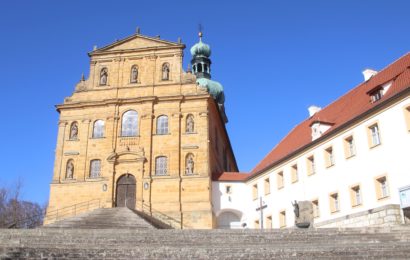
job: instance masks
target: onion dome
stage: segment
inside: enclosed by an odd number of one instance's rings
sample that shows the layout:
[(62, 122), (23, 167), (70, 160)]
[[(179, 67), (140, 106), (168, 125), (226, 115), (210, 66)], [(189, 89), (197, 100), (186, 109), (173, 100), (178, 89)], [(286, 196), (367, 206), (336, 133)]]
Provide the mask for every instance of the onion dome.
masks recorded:
[(210, 57), (211, 53), (211, 49), (209, 45), (202, 42), (202, 32), (200, 32), (199, 35), (200, 39), (198, 43), (191, 47), (190, 51), (192, 56), (195, 57)]
[(208, 93), (220, 104), (224, 104), (225, 98), (224, 94), (223, 87), (219, 82), (206, 78), (197, 78), (196, 82), (200, 87), (205, 88), (206, 88)]

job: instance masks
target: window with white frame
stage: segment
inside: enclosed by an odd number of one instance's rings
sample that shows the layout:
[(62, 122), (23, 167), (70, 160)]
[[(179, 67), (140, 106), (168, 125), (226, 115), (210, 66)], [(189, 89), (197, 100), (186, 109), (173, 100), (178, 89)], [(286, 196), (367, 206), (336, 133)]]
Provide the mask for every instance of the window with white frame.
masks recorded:
[(335, 193), (331, 194), (329, 198), (330, 200), (330, 207), (331, 213), (334, 213), (339, 211), (340, 210), (340, 206), (339, 195), (338, 193)]
[(345, 154), (346, 158), (349, 158), (356, 155), (356, 151), (355, 144), (353, 136), (350, 136), (344, 139), (345, 149)]
[(351, 201), (352, 207), (355, 207), (362, 204), (362, 200), (361, 189), (359, 185), (357, 185), (352, 187), (351, 188), (350, 192), (351, 196)]
[(378, 124), (375, 124), (369, 127), (370, 140), (370, 143), (371, 147), (376, 146), (380, 144), (381, 144), (380, 136), (380, 132), (379, 129)]
[(295, 165), (291, 166), (291, 179), (292, 183), (294, 183), (298, 181), (298, 167), (296, 163)]
[(335, 159), (333, 149), (334, 148), (330, 147), (326, 149), (325, 150), (325, 155), (326, 167), (329, 167), (334, 165), (335, 163)]
[(313, 155), (307, 158), (307, 168), (308, 172), (307, 173), (308, 175), (312, 175), (316, 173), (316, 168), (315, 159)]
[(376, 186), (376, 195), (378, 199), (382, 199), (388, 197), (389, 197), (389, 190), (387, 178), (386, 176), (380, 176), (382, 177), (378, 177), (375, 182)]

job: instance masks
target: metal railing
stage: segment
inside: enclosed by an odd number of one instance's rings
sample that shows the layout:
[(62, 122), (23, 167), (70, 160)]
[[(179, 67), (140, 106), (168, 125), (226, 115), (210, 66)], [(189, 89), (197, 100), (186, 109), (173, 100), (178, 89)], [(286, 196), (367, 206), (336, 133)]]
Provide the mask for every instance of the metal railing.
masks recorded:
[(182, 223), (181, 219), (177, 219), (170, 216), (160, 211), (153, 209), (152, 206), (148, 205), (149, 204), (142, 203), (142, 209), (140, 210), (136, 210), (137, 213), (153, 225), (160, 228), (169, 229), (182, 229)]
[(76, 215), (87, 212), (91, 210), (97, 209), (101, 207), (101, 203), (100, 199), (95, 199), (79, 203), (69, 206), (51, 211), (46, 212), (44, 221), (46, 224), (54, 222), (60, 220), (64, 218), (76, 216)]

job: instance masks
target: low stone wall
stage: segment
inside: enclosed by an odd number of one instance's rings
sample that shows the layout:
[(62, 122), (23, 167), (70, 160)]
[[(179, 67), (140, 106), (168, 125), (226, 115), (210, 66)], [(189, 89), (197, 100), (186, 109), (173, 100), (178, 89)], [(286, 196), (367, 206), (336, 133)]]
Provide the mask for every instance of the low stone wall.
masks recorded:
[(383, 227), (397, 225), (402, 224), (402, 217), (400, 213), (401, 210), (399, 205), (391, 204), (356, 213), (333, 219), (317, 223), (314, 223), (314, 227), (321, 228), (331, 228), (346, 227), (350, 228), (357, 227)]

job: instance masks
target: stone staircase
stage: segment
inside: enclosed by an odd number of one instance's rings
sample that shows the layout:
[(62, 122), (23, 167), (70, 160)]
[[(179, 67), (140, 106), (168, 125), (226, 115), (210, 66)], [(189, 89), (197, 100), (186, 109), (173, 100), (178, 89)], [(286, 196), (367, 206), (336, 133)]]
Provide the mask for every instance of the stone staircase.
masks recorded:
[(43, 227), (46, 228), (65, 228), (88, 229), (150, 229), (154, 228), (151, 224), (131, 210), (122, 206), (117, 208), (101, 208), (85, 213), (59, 221), (58, 221)]
[(51, 228), (44, 228), (29, 230), (0, 230), (0, 259), (66, 259), (70, 258), (85, 259), (410, 259), (410, 226), (399, 226), (386, 228), (340, 229), (310, 229), (306, 230), (294, 229), (270, 230), (180, 230), (168, 229), (164, 230), (148, 228), (100, 229)]

